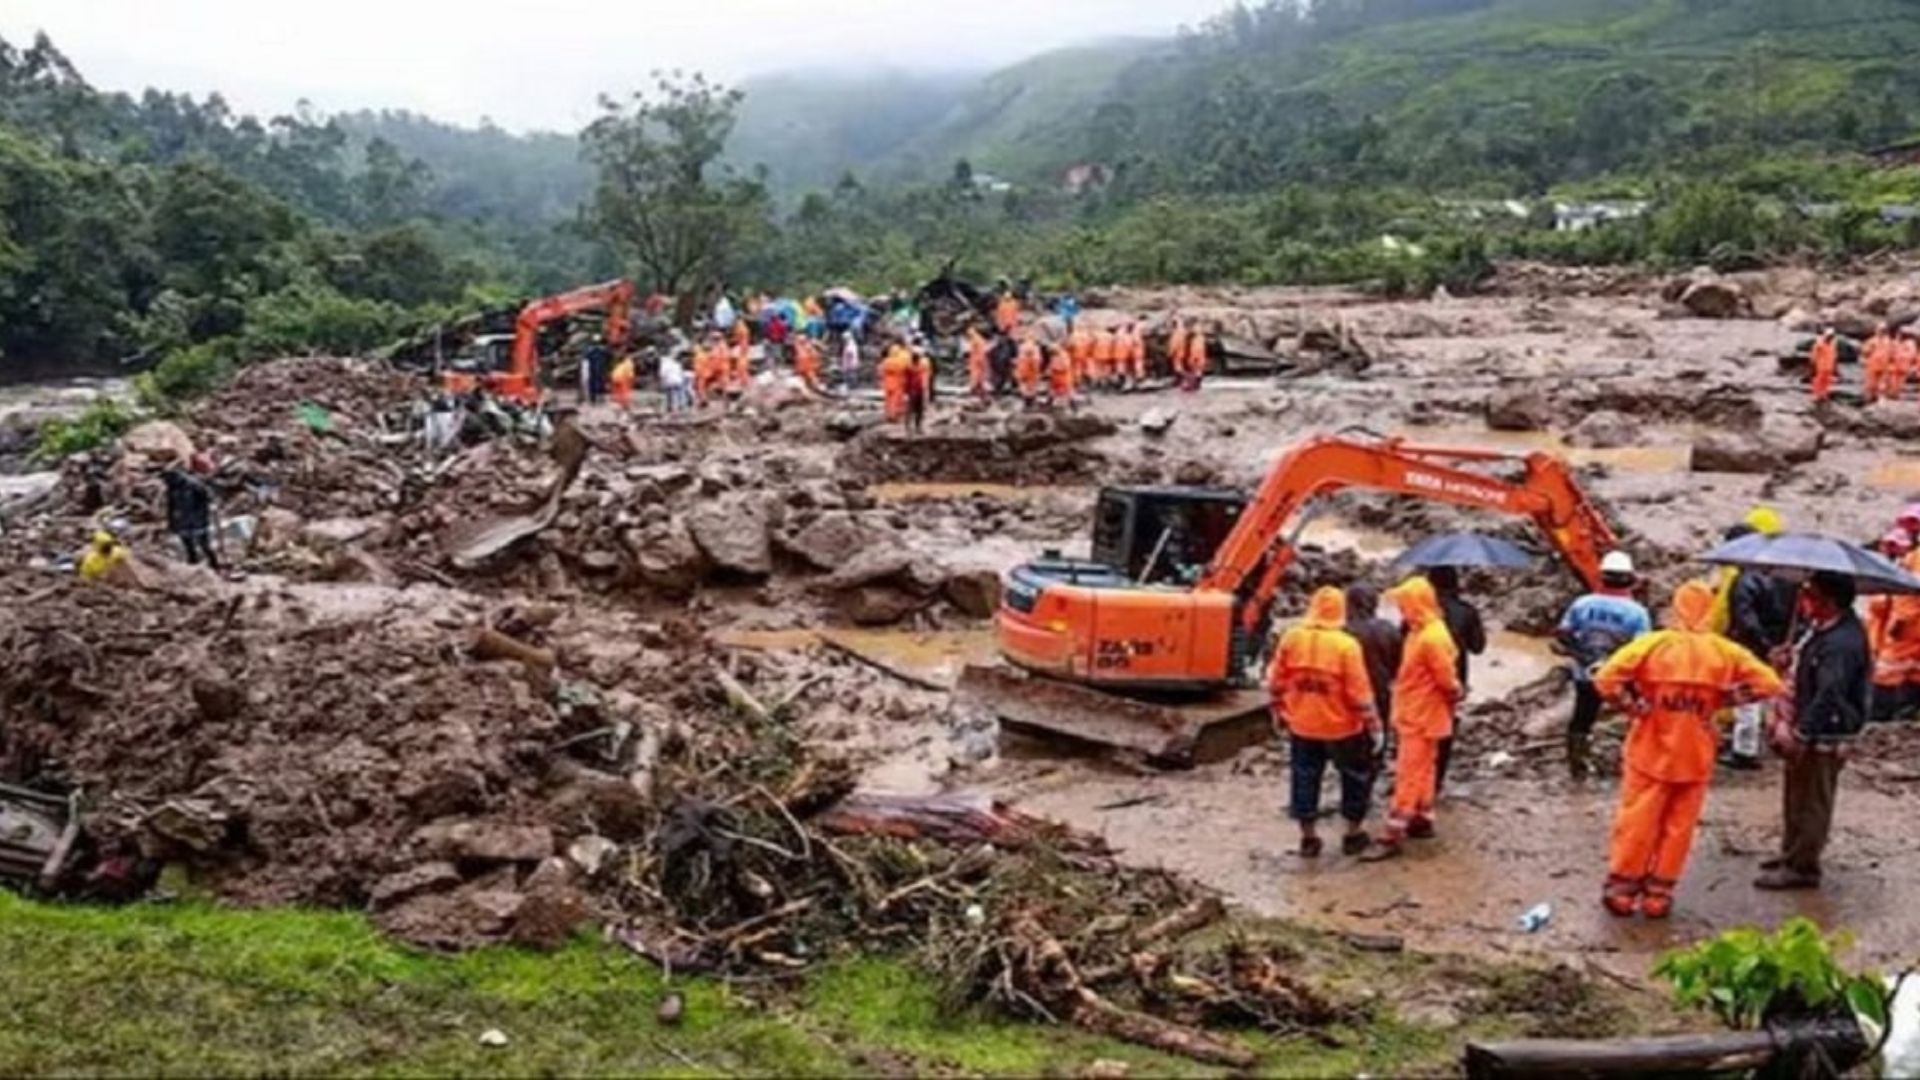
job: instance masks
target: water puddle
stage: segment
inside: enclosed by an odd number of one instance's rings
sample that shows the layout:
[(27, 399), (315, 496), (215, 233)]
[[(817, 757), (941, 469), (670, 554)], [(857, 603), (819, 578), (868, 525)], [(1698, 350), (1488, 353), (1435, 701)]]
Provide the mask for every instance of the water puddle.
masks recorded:
[(891, 628), (799, 628), (778, 630), (750, 629), (723, 630), (712, 638), (720, 646), (775, 652), (802, 652), (827, 646), (925, 688), (950, 688), (968, 664), (993, 662), (999, 653), (992, 629), (921, 631)]
[(1497, 701), (1539, 680), (1566, 663), (1566, 659), (1553, 652), (1551, 639), (1531, 636), (1507, 630), (1489, 632), (1487, 653), (1471, 659), (1471, 701)]
[(1503, 450), (1518, 454), (1544, 450), (1556, 454), (1574, 465), (1601, 464), (1617, 472), (1652, 475), (1685, 472), (1688, 468), (1693, 432), (1685, 430), (1661, 431), (1658, 437), (1669, 441), (1655, 444), (1610, 448), (1579, 447), (1568, 445), (1563, 436), (1550, 432), (1510, 432), (1479, 429), (1442, 427), (1403, 430), (1397, 435), (1411, 443)]
[(1868, 478), (1869, 485), (1883, 489), (1906, 492), (1920, 491), (1920, 460), (1901, 459), (1881, 463), (1872, 470)]

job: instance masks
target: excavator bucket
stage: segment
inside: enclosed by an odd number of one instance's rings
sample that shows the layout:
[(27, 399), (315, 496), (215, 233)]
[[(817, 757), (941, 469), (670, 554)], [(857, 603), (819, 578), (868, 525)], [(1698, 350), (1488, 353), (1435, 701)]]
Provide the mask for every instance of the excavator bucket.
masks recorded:
[(1251, 690), (1227, 689), (1201, 699), (1169, 703), (1138, 699), (1027, 673), (1008, 665), (970, 666), (964, 670), (953, 694), (953, 707), (967, 717), (990, 717), (1002, 730), (1042, 739), (1059, 739), (1109, 750), (1164, 768), (1184, 768), (1225, 759), (1267, 738), (1272, 729), (1266, 694)]

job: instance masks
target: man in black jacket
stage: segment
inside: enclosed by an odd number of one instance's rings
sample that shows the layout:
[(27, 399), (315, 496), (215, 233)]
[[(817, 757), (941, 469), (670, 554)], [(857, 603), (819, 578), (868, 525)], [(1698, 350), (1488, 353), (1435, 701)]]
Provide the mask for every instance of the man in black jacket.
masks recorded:
[(213, 497), (205, 476), (212, 471), (211, 464), (204, 454), (195, 454), (191, 462), (191, 471), (176, 462), (163, 473), (167, 527), (180, 541), (189, 564), (197, 564), (203, 559), (217, 572), (220, 568), (211, 540)]
[(1869, 712), (1872, 661), (1865, 629), (1853, 610), (1856, 589), (1852, 580), (1838, 575), (1816, 574), (1807, 582), (1802, 610), (1811, 626), (1793, 661), (1793, 720), (1778, 729), (1775, 742), (1785, 757), (1782, 844), (1780, 856), (1762, 864), (1764, 872), (1755, 882), (1757, 888), (1772, 890), (1816, 888), (1821, 882), (1821, 857), (1829, 837), (1845, 745), (1862, 730)]
[[(1797, 590), (1792, 582), (1756, 569), (1739, 570), (1729, 596), (1727, 636), (1762, 659), (1769, 659), (1788, 642)], [(1735, 708), (1735, 729), (1721, 755), (1722, 763), (1736, 769), (1760, 769), (1761, 722), (1762, 704), (1751, 704)], [(1752, 526), (1742, 522), (1725, 531), (1725, 540), (1732, 541), (1756, 532)]]
[[(1458, 569), (1451, 567), (1434, 567), (1426, 575), (1436, 592), (1442, 609), (1443, 618), (1457, 651), (1457, 674), (1464, 696), (1470, 686), (1469, 657), (1484, 654), (1488, 644), (1482, 616), (1478, 609), (1462, 595)], [(1439, 741), (1436, 765), (1435, 790), (1437, 794), (1444, 786), (1455, 738), (1449, 736)], [(1454, 731), (1457, 735), (1459, 720), (1456, 714)]]
[(1391, 716), (1392, 687), (1402, 659), (1403, 637), (1400, 626), (1378, 616), (1378, 594), (1371, 586), (1356, 584), (1346, 589), (1347, 609), (1347, 630), (1360, 642), (1374, 695), (1377, 714), (1384, 719)]

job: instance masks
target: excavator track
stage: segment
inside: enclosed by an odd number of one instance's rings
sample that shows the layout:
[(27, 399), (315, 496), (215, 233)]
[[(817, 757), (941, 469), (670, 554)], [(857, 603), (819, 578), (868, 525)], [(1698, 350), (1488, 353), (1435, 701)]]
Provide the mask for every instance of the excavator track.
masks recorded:
[(1268, 738), (1272, 730), (1267, 695), (1254, 690), (1232, 689), (1189, 702), (1164, 703), (1129, 697), (1032, 674), (1007, 665), (969, 666), (964, 670), (953, 694), (953, 707), (967, 717), (988, 717), (1003, 730), (1044, 739), (1063, 739), (1135, 756), (1161, 768), (1183, 768), (1225, 759)]

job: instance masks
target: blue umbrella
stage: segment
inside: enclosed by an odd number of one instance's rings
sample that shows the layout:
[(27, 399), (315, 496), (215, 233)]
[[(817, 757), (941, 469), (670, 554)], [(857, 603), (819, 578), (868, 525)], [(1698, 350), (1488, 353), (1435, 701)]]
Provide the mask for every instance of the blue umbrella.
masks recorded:
[(1823, 571), (1852, 579), (1861, 593), (1920, 593), (1920, 579), (1881, 555), (1840, 540), (1816, 534), (1784, 533), (1776, 535), (1752, 534), (1727, 542), (1699, 557), (1702, 562), (1763, 570), (1796, 581)]
[(1531, 568), (1535, 560), (1516, 544), (1494, 537), (1471, 533), (1453, 533), (1430, 537), (1415, 544), (1396, 559), (1394, 566), (1403, 569), (1445, 567), (1476, 567), (1514, 569)]

